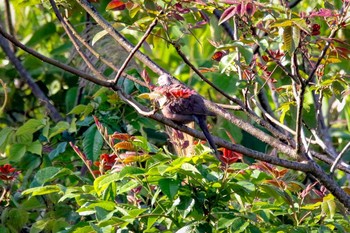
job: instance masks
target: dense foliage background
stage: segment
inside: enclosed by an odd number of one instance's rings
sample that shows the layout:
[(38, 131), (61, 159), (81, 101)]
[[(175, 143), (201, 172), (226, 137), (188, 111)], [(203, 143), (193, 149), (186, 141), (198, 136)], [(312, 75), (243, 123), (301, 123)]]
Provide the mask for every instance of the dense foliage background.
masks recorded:
[[(224, 1), (118, 0), (73, 1), (57, 0), (5, 0), (0, 3), (0, 157), (0, 232), (288, 232), (350, 232), (349, 212), (350, 204), (349, 168), (350, 110), (349, 104), (350, 52), (349, 0), (320, 1), (228, 0)], [(152, 85), (163, 72), (174, 76), (209, 100), (205, 104), (218, 115), (208, 119), (208, 123), (222, 154), (222, 158), (219, 162), (205, 143), (182, 132), (204, 139), (198, 131), (168, 121), (157, 114), (144, 114), (156, 106), (147, 98)], [(121, 68), (128, 55), (131, 59)], [(140, 45), (136, 51), (130, 45)]]

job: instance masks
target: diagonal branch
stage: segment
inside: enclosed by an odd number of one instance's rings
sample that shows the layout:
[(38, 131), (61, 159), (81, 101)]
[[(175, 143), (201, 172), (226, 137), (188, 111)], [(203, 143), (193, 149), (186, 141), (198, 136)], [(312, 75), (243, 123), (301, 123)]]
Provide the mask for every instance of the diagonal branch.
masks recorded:
[(23, 50), (44, 62), (48, 63), (61, 69), (78, 76), (84, 79), (92, 82), (99, 85), (107, 87), (111, 87), (112, 85), (109, 81), (103, 80), (98, 79), (93, 76), (86, 73), (80, 70), (60, 62), (54, 59), (47, 57), (28, 47), (23, 44), (19, 41), (13, 36), (5, 32), (3, 28), (0, 25), (0, 34), (7, 39), (12, 43)]
[[(99, 14), (92, 4), (91, 4), (86, 0), (76, 0), (93, 19), (110, 35), (128, 52), (130, 52), (133, 50), (134, 46), (127, 40), (108, 22)], [(135, 57), (136, 57), (153, 71), (159, 75), (166, 73), (166, 71), (153, 62), (150, 58), (138, 50), (135, 53)]]
[[(157, 24), (158, 22), (158, 18), (155, 18), (153, 22), (151, 23), (143, 36), (140, 40), (132, 50), (129, 54), (129, 55), (124, 62), (120, 68), (113, 82), (114, 82), (114, 85), (117, 85), (118, 80), (120, 77), (122, 73), (134, 55), (138, 50), (150, 34), (153, 29)], [(159, 13), (162, 14), (162, 13), (163, 12)]]
[(80, 47), (77, 41), (60, 12), (59, 11), (54, 0), (49, 0), (52, 7), (57, 17), (67, 34), (81, 58), (82, 58), (89, 68), (98, 78), (100, 80), (106, 80), (106, 76), (105, 78), (94, 66), (86, 55), (82, 52)]

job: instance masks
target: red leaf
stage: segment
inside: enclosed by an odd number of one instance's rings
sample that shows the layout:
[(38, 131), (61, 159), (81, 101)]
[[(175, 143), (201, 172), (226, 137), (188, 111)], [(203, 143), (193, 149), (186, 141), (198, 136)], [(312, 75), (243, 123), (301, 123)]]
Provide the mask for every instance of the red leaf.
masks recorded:
[(126, 7), (125, 3), (123, 1), (119, 0), (113, 0), (109, 2), (106, 8), (106, 10), (113, 10), (115, 11), (120, 10), (124, 10)]
[(337, 15), (333, 13), (332, 10), (323, 8), (315, 12), (311, 12), (310, 17), (328, 17), (335, 16)]
[(242, 159), (243, 155), (241, 153), (237, 152), (224, 148), (220, 148), (219, 151), (220, 149), (223, 153), (222, 158), (221, 156), (221, 161), (227, 164), (231, 164), (237, 162), (237, 161)]
[(245, 7), (245, 9), (246, 13), (250, 16), (254, 15), (254, 14), (256, 10), (255, 4), (254, 4), (250, 2), (248, 2)]
[(177, 3), (174, 5), (177, 11), (178, 12), (184, 14), (188, 13), (191, 11), (187, 8), (183, 8), (183, 6), (179, 3)]
[(219, 20), (219, 25), (233, 17), (233, 16), (237, 13), (236, 8), (235, 6), (232, 6), (228, 8), (224, 11)]
[(222, 50), (223, 51), (218, 51), (214, 53), (214, 54), (211, 58), (214, 60), (219, 61), (225, 56), (228, 54), (226, 51)]

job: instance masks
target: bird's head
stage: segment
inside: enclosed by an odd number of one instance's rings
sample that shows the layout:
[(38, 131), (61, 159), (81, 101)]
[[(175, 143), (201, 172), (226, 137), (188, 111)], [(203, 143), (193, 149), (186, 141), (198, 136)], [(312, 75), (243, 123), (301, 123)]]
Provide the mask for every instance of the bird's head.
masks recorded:
[(163, 74), (158, 78), (157, 83), (159, 86), (165, 86), (173, 84), (173, 83), (170, 76), (166, 74)]

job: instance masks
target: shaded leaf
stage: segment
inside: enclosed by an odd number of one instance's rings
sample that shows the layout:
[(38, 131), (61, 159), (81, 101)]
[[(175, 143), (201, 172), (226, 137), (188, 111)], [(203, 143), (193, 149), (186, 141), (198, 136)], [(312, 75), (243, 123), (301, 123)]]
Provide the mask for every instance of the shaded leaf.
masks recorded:
[(159, 179), (158, 183), (160, 187), (160, 188), (165, 195), (167, 195), (170, 200), (173, 200), (178, 191), (178, 190), (180, 186), (180, 182), (177, 180), (169, 178)]

